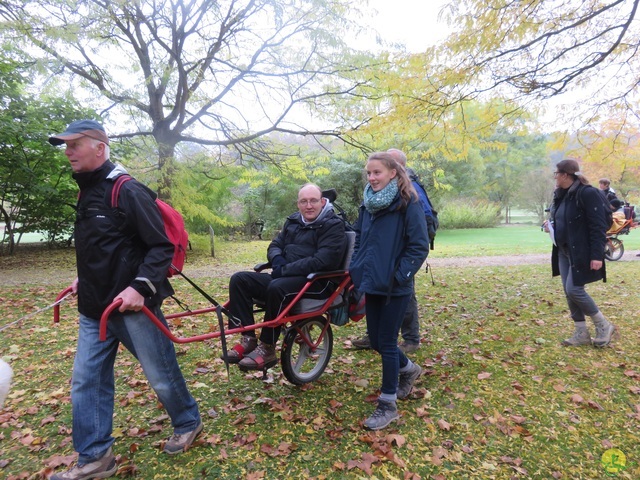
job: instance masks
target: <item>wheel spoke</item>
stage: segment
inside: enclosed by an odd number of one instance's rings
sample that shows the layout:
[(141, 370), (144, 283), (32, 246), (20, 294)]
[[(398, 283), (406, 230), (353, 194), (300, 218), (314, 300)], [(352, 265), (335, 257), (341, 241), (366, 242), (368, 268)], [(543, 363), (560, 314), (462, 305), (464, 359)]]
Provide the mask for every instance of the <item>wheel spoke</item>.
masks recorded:
[(302, 344), (299, 349), (295, 360), (294, 367), (296, 371), (301, 371), (304, 364), (306, 360), (310, 357), (309, 352), (310, 350), (307, 345)]

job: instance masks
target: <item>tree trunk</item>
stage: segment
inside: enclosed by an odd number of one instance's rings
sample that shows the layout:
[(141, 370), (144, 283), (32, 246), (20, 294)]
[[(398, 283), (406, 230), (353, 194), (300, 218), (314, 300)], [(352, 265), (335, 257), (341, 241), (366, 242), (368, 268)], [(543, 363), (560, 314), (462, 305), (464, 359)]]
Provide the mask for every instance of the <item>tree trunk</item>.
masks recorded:
[(177, 142), (167, 137), (171, 137), (169, 132), (164, 133), (157, 131), (155, 137), (157, 142), (159, 159), (158, 164), (159, 170), (158, 187), (157, 189), (159, 198), (169, 204), (171, 204), (171, 192), (173, 183), (173, 179), (176, 171), (175, 164), (175, 148)]
[(8, 245), (7, 252), (9, 256), (13, 255), (15, 252), (15, 240), (13, 231), (11, 223), (11, 219), (8, 213), (4, 208), (0, 208), (1, 213), (5, 224), (4, 237), (8, 239)]

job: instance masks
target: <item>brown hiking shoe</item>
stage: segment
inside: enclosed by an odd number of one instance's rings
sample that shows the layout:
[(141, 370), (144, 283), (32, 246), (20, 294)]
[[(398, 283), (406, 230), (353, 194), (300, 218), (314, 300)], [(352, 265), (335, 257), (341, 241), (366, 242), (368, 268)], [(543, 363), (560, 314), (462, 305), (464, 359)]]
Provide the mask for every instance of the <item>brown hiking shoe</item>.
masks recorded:
[(110, 447), (101, 458), (93, 462), (85, 464), (78, 464), (69, 470), (55, 474), (50, 477), (50, 480), (78, 480), (101, 479), (110, 477), (114, 475), (118, 469), (115, 458)]
[(405, 342), (400, 345), (399, 344), (399, 349), (404, 353), (406, 354), (413, 353), (419, 349), (420, 345), (421, 344), (415, 343), (409, 343)]
[(275, 344), (268, 344), (261, 341), (257, 348), (243, 358), (238, 365), (244, 370), (264, 370), (276, 364), (277, 360)]
[(197, 437), (203, 429), (203, 424), (201, 421), (198, 426), (194, 430), (181, 434), (174, 433), (167, 441), (164, 447), (163, 451), (170, 455), (178, 454), (187, 451), (191, 446)]
[(422, 372), (421, 367), (415, 363), (414, 363), (409, 371), (399, 373), (399, 381), (396, 395), (399, 400), (406, 399), (409, 395), (416, 381), (420, 376)]
[(370, 339), (368, 334), (365, 334), (364, 336), (358, 339), (356, 339), (351, 342), (354, 348), (361, 350), (365, 350), (373, 348), (371, 346)]
[[(227, 359), (228, 363), (232, 364), (236, 364), (240, 362), (246, 355), (252, 352), (256, 348), (258, 343), (256, 338), (248, 335), (243, 335), (241, 338), (240, 343), (236, 345), (230, 350), (227, 353)], [(224, 356), (220, 355), (220, 359), (224, 360)]]

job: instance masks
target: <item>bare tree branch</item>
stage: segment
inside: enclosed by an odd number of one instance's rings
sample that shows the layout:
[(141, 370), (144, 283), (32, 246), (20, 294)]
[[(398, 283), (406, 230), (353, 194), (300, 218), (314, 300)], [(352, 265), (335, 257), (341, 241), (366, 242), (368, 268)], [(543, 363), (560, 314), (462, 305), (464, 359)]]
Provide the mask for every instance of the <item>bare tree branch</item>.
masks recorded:
[(339, 125), (328, 128), (297, 128), (300, 107), (315, 109), (331, 109), (339, 98), (364, 95), (362, 87), (367, 81), (358, 73), (371, 65), (340, 67), (349, 51), (340, 39), (346, 30), (355, 28), (344, 17), (350, 3), (345, 0), (326, 0), (310, 2), (305, 0), (139, 0), (135, 2), (113, 2), (109, 0), (83, 0), (67, 3), (50, 0), (0, 0), (0, 16), (4, 32), (14, 32), (28, 49), (31, 44), (43, 52), (42, 59), (53, 70), (70, 74), (70, 89), (91, 87), (102, 96), (102, 105), (93, 105), (110, 116), (115, 128), (109, 128), (115, 139), (151, 135), (157, 142), (161, 175), (160, 193), (166, 198), (169, 193), (176, 144), (182, 142), (236, 149), (237, 153), (258, 158), (269, 158), (268, 141), (258, 142), (259, 138), (274, 132), (339, 137), (343, 128)]

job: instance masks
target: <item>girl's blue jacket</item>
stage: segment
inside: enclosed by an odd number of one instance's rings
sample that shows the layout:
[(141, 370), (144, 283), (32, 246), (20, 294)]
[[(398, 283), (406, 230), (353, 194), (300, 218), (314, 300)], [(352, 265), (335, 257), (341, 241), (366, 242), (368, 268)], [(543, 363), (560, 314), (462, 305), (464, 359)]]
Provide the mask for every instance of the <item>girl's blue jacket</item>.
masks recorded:
[(356, 243), (349, 270), (354, 284), (357, 290), (364, 293), (389, 296), (399, 296), (410, 295), (413, 291), (413, 277), (419, 271), (429, 252), (429, 242), (425, 217), (420, 203), (416, 200), (408, 204), (405, 210), (399, 210), (400, 198), (399, 193), (390, 206), (372, 215), (361, 204), (358, 218), (354, 226), (356, 233)]

